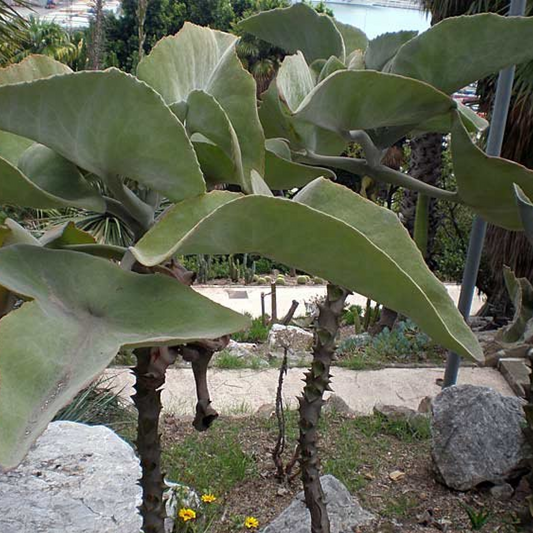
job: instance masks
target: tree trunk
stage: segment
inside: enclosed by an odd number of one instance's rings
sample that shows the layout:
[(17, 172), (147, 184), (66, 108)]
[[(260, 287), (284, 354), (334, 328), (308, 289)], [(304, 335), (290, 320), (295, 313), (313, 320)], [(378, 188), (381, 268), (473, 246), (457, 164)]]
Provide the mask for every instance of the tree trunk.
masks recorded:
[[(416, 179), (434, 186), (440, 186), (442, 171), (443, 135), (436, 133), (428, 133), (411, 140), (411, 156), (409, 166), (409, 174)], [(436, 266), (432, 256), (433, 246), (440, 221), (436, 209), (436, 200), (432, 198), (427, 203), (428, 221), (427, 225), (426, 252), (425, 257), (428, 265), (432, 271)], [(410, 190), (405, 190), (401, 206), (401, 219), (413, 238), (415, 231), (416, 209), (418, 198), (418, 193)]]
[(164, 485), (160, 462), (161, 454), (159, 427), (159, 421), (161, 410), (161, 388), (165, 380), (165, 372), (152, 372), (152, 356), (150, 348), (142, 348), (134, 351), (137, 358), (137, 366), (133, 369), (136, 379), (134, 387), (136, 392), (133, 396), (133, 400), (138, 412), (138, 430), (136, 443), (142, 469), (141, 485), (143, 490), (143, 500), (139, 509), (143, 518), (143, 533), (164, 533), (164, 522), (166, 514), (163, 498)]
[(103, 4), (104, 0), (95, 0), (95, 18), (92, 30), (92, 45), (89, 51), (89, 64), (88, 66), (89, 70), (97, 70), (101, 69), (102, 58), (104, 46), (104, 23)]
[(324, 403), (323, 396), (326, 390), (330, 390), (329, 386), (330, 378), (330, 368), (335, 349), (335, 340), (346, 299), (349, 293), (344, 289), (328, 283), (326, 300), (323, 304), (319, 304), (319, 310), (313, 350), (313, 361), (310, 369), (306, 374), (303, 395), (299, 398), (300, 428), (300, 436), (299, 440), (301, 453), (300, 459), (306, 504), (311, 514), (311, 533), (330, 533), (330, 524), (323, 492), (320, 481), (320, 471), (317, 447), (318, 435), (317, 427), (322, 407)]

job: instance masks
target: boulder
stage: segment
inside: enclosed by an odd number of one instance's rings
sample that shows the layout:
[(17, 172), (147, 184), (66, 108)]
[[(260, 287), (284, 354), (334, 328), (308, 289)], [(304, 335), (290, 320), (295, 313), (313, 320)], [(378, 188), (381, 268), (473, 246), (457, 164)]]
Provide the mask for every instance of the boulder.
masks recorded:
[(525, 421), (522, 407), (523, 403), (519, 398), (504, 396), (489, 388), (470, 385), (463, 385), (446, 388), (434, 400), (432, 406), (432, 455), (434, 466), (438, 476), (442, 482), (453, 489), (465, 491), (471, 489), (484, 482), (488, 482), (499, 485), (520, 474), (526, 465), (530, 453), (522, 429)]
[(303, 329), (296, 326), (287, 326), (279, 324), (274, 324), (271, 329), (268, 336), (267, 342), (269, 350), (273, 352), (279, 352), (283, 353), (285, 348), (286, 347), (293, 352), (307, 352), (312, 349), (313, 341), (313, 334)]
[(331, 394), (327, 399), (321, 411), (325, 414), (331, 413), (332, 414), (338, 414), (349, 417), (352, 417), (356, 415), (355, 411), (351, 409), (345, 401), (339, 396), (335, 394)]
[(240, 343), (230, 339), (228, 346), (224, 349), (233, 355), (242, 358), (248, 358), (256, 355), (257, 349), (257, 345), (253, 343)]
[[(353, 533), (356, 527), (369, 522), (374, 519), (373, 515), (362, 508), (356, 498), (352, 496), (344, 485), (332, 475), (321, 476), (321, 481), (324, 492), (331, 524), (331, 533)], [(276, 519), (263, 529), (263, 533), (309, 533), (311, 529), (311, 520), (309, 512), (305, 505), (303, 490), (297, 495), (293, 501)]]
[(138, 533), (141, 527), (141, 518), (136, 508), (141, 504), (141, 488), (137, 483), (141, 474), (139, 462), (132, 448), (106, 426), (89, 426), (72, 422), (60, 421), (51, 423), (27, 456), (24, 462), (15, 469), (0, 475), (0, 532), (5, 533), (103, 533)]

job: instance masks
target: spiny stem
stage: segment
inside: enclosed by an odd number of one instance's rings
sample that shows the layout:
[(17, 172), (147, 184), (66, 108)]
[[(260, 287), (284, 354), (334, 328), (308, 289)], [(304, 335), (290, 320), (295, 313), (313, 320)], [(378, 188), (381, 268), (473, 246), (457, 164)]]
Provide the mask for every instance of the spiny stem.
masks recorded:
[(300, 436), (299, 440), (301, 452), (300, 460), (306, 505), (311, 515), (311, 533), (330, 533), (330, 524), (323, 492), (320, 482), (320, 472), (317, 448), (318, 434), (318, 424), (322, 407), (324, 403), (323, 397), (326, 390), (330, 390), (330, 368), (335, 349), (335, 339), (338, 331), (344, 305), (349, 292), (342, 288), (328, 283), (326, 301), (319, 305), (319, 310), (313, 350), (313, 361), (310, 369), (306, 374), (305, 385), (302, 397), (299, 398), (300, 428)]
[(132, 397), (138, 412), (138, 430), (136, 444), (140, 459), (142, 470), (141, 484), (143, 491), (142, 503), (139, 509), (143, 518), (143, 533), (164, 533), (164, 522), (166, 514), (163, 498), (164, 485), (160, 462), (161, 456), (161, 447), (159, 429), (159, 421), (161, 410), (161, 388), (165, 380), (165, 372), (157, 373), (151, 372), (151, 348), (143, 348), (135, 350), (137, 364), (133, 371), (136, 378), (134, 387), (136, 392)]

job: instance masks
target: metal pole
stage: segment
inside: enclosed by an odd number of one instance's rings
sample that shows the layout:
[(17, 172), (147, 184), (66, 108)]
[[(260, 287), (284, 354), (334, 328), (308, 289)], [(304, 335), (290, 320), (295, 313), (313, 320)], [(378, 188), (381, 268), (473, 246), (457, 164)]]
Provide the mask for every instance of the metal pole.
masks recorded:
[[(499, 156), (501, 152), (514, 79), (515, 66), (511, 66), (501, 71), (498, 78), (497, 86), (492, 117), (488, 137), (486, 154), (493, 156)], [(473, 223), (470, 238), (458, 307), (462, 315), (467, 319), (469, 317), (483, 248), (487, 225), (480, 217), (476, 216)], [(457, 353), (449, 352), (443, 386), (445, 388), (456, 384), (461, 359)], [(511, 0), (508, 16), (523, 16), (525, 12), (526, 0)]]

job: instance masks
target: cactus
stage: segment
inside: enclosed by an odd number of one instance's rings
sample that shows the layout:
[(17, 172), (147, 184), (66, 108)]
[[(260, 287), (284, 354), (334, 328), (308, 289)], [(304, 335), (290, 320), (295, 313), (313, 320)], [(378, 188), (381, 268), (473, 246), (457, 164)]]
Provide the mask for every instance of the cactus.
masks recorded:
[(200, 284), (206, 284), (210, 278), (211, 270), (211, 256), (207, 255), (197, 255), (197, 279)]
[(316, 285), (321, 285), (325, 284), (324, 280), (322, 278), (318, 277), (314, 277), (313, 279), (313, 283)]
[(280, 275), (276, 278), (275, 284), (280, 286), (284, 286), (286, 285), (286, 281), (284, 276)]
[(245, 254), (244, 263), (243, 265), (244, 275), (245, 284), (249, 284), (253, 282), (256, 277), (256, 262), (254, 261), (252, 262), (252, 266), (248, 269), (247, 262), (247, 254)]
[(268, 283), (265, 277), (258, 277), (257, 282), (260, 285), (266, 285)]
[(301, 275), (297, 277), (297, 281), (296, 279), (298, 285), (305, 285), (308, 281), (308, 276)]
[(237, 282), (240, 280), (241, 276), (241, 267), (240, 263), (238, 259), (235, 259), (233, 255), (230, 255), (228, 259), (229, 265), (229, 273), (230, 277), (233, 282)]

